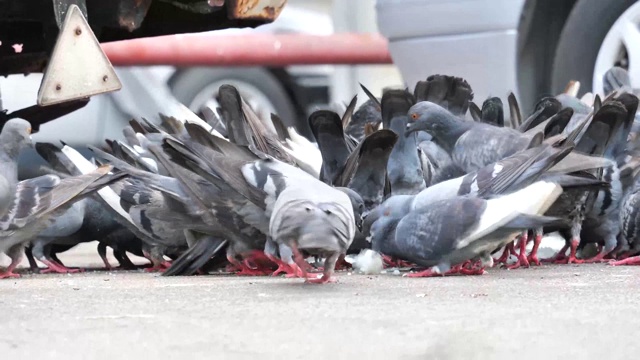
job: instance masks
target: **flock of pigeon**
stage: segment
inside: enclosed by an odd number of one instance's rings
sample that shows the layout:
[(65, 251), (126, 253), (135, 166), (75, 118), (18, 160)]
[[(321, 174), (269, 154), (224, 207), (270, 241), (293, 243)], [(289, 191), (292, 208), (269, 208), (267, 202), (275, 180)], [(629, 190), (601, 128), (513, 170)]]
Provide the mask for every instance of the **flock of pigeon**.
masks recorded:
[[(224, 268), (239, 275), (284, 275), (315, 283), (331, 282), (336, 268), (349, 266), (344, 260), (346, 254), (374, 254), (388, 266), (409, 267), (420, 271), (405, 274), (414, 277), (454, 274), (483, 275), (485, 267), (502, 263), (510, 269), (541, 264), (537, 252), (544, 234), (558, 231), (566, 240), (566, 246), (549, 262), (570, 263), (608, 261), (616, 265), (640, 263), (640, 195), (638, 139), (640, 120), (636, 121), (637, 100), (624, 69), (614, 67), (605, 75), (606, 99), (589, 94), (577, 99), (578, 83), (571, 83), (562, 94), (542, 98), (528, 117), (522, 115), (513, 93), (508, 98), (509, 119), (506, 123), (501, 99), (490, 97), (479, 107), (473, 101), (473, 91), (465, 79), (436, 74), (417, 84), (412, 94), (408, 89), (385, 89), (380, 100), (363, 88), (370, 98), (357, 109), (355, 97), (342, 116), (331, 110), (317, 110), (308, 119), (315, 140), (310, 141), (273, 114), (270, 120), (259, 118), (230, 84), (219, 87), (218, 109), (204, 111), (205, 120), (185, 121), (160, 114), (161, 125), (145, 120), (132, 120), (123, 131), (125, 141), (107, 140), (104, 148), (91, 147), (95, 157), (89, 161), (71, 147), (36, 142), (36, 151), (48, 162), (47, 175), (21, 181), (17, 177), (17, 154), (31, 144), (29, 123), (16, 118), (5, 123), (0, 136), (0, 250), (13, 260), (0, 278), (20, 276), (13, 271), (26, 253), (33, 271), (66, 273), (80, 270), (66, 267), (56, 256), (82, 242), (98, 241), (98, 252), (109, 270), (106, 249), (111, 248), (122, 269), (136, 269), (127, 254), (143, 256), (151, 262), (147, 269), (161, 271), (165, 276), (204, 274)], [(601, 249), (594, 258), (579, 258), (588, 243)], [(515, 264), (506, 264), (511, 254), (517, 257)], [(36, 259), (48, 267), (39, 270)]]

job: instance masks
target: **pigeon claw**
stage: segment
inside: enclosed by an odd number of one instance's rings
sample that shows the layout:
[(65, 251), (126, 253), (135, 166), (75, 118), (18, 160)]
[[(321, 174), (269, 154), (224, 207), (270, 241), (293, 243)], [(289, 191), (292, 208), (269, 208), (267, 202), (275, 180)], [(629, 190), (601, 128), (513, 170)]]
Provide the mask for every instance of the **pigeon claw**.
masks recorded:
[(403, 277), (415, 278), (424, 277), (435, 277), (444, 276), (443, 274), (437, 273), (431, 270), (432, 269), (428, 269), (423, 271), (412, 273), (408, 273), (403, 275)]
[(291, 270), (290, 272), (286, 273), (285, 278), (301, 278), (305, 277), (305, 275), (301, 268), (296, 264), (291, 264), (287, 266), (289, 266)]
[(604, 258), (608, 255), (604, 252), (600, 252), (595, 256), (591, 258), (582, 260), (583, 263), (600, 263), (607, 262), (608, 260)]
[(640, 256), (632, 256), (634, 257), (629, 257), (622, 260), (612, 261), (609, 262), (609, 265), (616, 266), (635, 266), (640, 265)]
[(337, 282), (336, 278), (326, 274), (324, 274), (320, 277), (314, 278), (306, 278), (305, 283), (318, 284), (330, 283), (334, 283)]
[(47, 260), (43, 260), (41, 261), (49, 267), (47, 269), (43, 269), (39, 272), (43, 274), (50, 273), (57, 273), (61, 274), (70, 273), (78, 273), (83, 271), (83, 269), (75, 268), (77, 269), (68, 268), (53, 261)]
[(494, 266), (498, 265), (498, 264), (502, 263), (506, 264), (511, 254), (514, 253), (515, 255), (514, 243), (512, 242), (508, 244), (504, 248), (503, 252), (499, 258), (494, 260)]
[(146, 272), (162, 272), (171, 267), (171, 263), (167, 261), (163, 261), (163, 262), (156, 264), (153, 266), (144, 270)]
[(484, 268), (470, 268), (472, 269), (466, 268), (461, 268), (458, 272), (459, 274), (466, 275), (483, 275), (487, 273)]
[[(565, 256), (564, 258), (558, 259), (553, 263), (557, 264), (580, 264), (584, 263), (584, 260), (576, 258), (576, 254), (578, 245), (579, 243), (579, 239), (574, 239), (571, 241), (570, 248), (570, 253), (568, 257)], [(563, 251), (561, 253), (564, 255)], [(562, 248), (566, 250), (564, 247)]]
[(537, 254), (533, 254), (532, 252), (527, 258), (528, 261), (530, 265), (542, 266), (541, 265), (541, 261), (538, 259)]
[(540, 267), (541, 263), (537, 256), (537, 253), (542, 240), (542, 234), (537, 234), (534, 239), (534, 244), (531, 252), (527, 258), (527, 259), (530, 264), (530, 265), (535, 264), (535, 265)]
[(0, 272), (0, 279), (14, 278), (18, 278), (22, 276), (19, 274), (14, 273), (11, 271), (6, 271), (4, 272)]
[(513, 270), (522, 267), (530, 267), (529, 261), (528, 260), (526, 254), (520, 254), (519, 256), (518, 254), (518, 259), (515, 263), (511, 265), (505, 266), (505, 268), (509, 270)]

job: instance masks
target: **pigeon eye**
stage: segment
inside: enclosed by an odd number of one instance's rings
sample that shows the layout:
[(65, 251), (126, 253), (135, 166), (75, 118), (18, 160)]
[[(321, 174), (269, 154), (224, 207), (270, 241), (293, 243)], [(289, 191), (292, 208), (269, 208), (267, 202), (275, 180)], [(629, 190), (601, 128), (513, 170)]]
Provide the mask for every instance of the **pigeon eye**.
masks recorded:
[(418, 118), (418, 114), (414, 113), (412, 115), (411, 113), (411, 118), (415, 120), (419, 119)]
[(328, 216), (329, 215), (333, 213), (329, 210), (325, 210), (325, 212)]
[(305, 209), (308, 213), (309, 211), (310, 213), (311, 209), (310, 207), (306, 207)]

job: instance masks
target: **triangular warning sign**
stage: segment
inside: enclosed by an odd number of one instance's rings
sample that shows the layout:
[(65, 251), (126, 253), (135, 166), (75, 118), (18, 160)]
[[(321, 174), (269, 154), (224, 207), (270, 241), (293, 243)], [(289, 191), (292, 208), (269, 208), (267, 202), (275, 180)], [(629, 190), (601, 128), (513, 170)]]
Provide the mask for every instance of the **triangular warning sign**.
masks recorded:
[(122, 86), (111, 64), (101, 48), (96, 38), (77, 5), (71, 5), (68, 10), (63, 24), (39, 89), (37, 103), (42, 106), (50, 105), (112, 91), (119, 90)]

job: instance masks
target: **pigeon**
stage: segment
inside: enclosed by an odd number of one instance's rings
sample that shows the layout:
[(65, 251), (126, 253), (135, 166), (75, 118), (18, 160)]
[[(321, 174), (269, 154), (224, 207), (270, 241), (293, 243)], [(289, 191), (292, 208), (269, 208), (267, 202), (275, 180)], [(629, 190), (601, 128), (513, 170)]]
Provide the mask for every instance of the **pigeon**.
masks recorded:
[(334, 112), (326, 110), (318, 110), (310, 115), (309, 120), (309, 124), (316, 140), (322, 156), (322, 167), (320, 179), (331, 186), (344, 167), (351, 152), (345, 139), (343, 127), (339, 115)]
[(562, 188), (554, 183), (539, 181), (511, 194), (493, 198), (488, 200), (469, 197), (459, 197), (435, 202), (432, 206), (412, 211), (401, 219), (398, 223), (393, 236), (386, 237), (382, 244), (374, 244), (373, 248), (378, 249), (385, 254), (412, 262), (428, 270), (409, 275), (410, 277), (442, 275), (459, 272), (473, 274), (480, 274), (484, 271), (466, 271), (460, 267), (468, 260), (480, 259), (483, 267), (492, 264), (491, 252), (509, 242), (522, 231), (529, 228), (563, 222), (559, 219), (541, 216), (562, 192)]
[(469, 110), (474, 121), (478, 121), (500, 127), (504, 127), (505, 124), (504, 119), (504, 112), (502, 100), (498, 97), (489, 97), (483, 102), (481, 110), (475, 103), (471, 102)]
[(421, 161), (423, 174), (426, 186), (431, 186), (450, 179), (465, 175), (467, 173), (458, 166), (454, 164), (449, 154), (443, 149), (431, 140), (427, 140), (419, 142), (418, 146), (420, 161)]
[[(50, 270), (43, 271), (69, 272), (64, 266), (56, 261), (48, 258), (46, 251), (51, 248), (50, 243), (57, 244), (73, 245), (83, 242), (95, 240), (99, 242), (98, 252), (107, 269), (113, 269), (106, 257), (106, 246), (113, 248), (115, 257), (123, 268), (134, 269), (136, 268), (128, 257), (127, 252), (143, 257), (142, 248), (142, 242), (130, 231), (113, 218), (106, 206), (100, 202), (98, 196), (95, 194), (76, 203), (63, 215), (55, 219), (54, 224), (40, 234), (33, 242), (32, 254), (42, 262), (48, 261), (54, 263), (53, 269), (50, 265)], [(61, 149), (50, 143), (36, 143), (35, 147), (38, 154), (44, 158), (57, 172), (75, 176), (80, 175), (80, 171)], [(68, 224), (76, 222), (74, 227)], [(59, 224), (66, 220), (66, 224)]]
[(559, 112), (562, 108), (562, 104), (556, 99), (552, 97), (543, 98), (535, 104), (534, 111), (518, 128), (521, 132), (525, 132), (536, 127)]
[[(372, 238), (389, 236), (390, 234), (378, 231), (391, 231), (398, 221), (410, 211), (428, 208), (439, 201), (465, 196), (488, 198), (499, 195), (512, 193), (540, 180), (556, 183), (566, 189), (575, 188), (598, 188), (609, 184), (596, 179), (584, 179), (550, 171), (555, 165), (564, 160), (574, 147), (561, 141), (554, 146), (547, 144), (518, 153), (493, 164), (488, 165), (480, 170), (455, 179), (449, 180), (430, 187), (414, 196), (393, 196), (387, 200), (379, 207), (367, 215), (364, 222), (365, 232), (370, 233)], [(588, 169), (599, 166), (601, 162), (585, 157), (580, 163), (584, 169)]]
[(251, 155), (231, 143), (224, 143), (227, 148), (226, 153), (217, 155), (209, 151), (209, 156), (192, 156), (198, 153), (188, 153), (188, 144), (180, 144), (168, 138), (163, 149), (173, 148), (174, 153), (168, 153), (173, 161), (179, 161), (177, 151), (183, 156), (182, 166), (187, 167), (211, 181), (223, 180), (237, 192), (264, 209), (264, 213), (268, 219), (268, 235), (275, 244), (291, 249), (295, 261), (306, 278), (306, 266), (302, 262), (302, 253), (326, 256), (323, 276), (319, 279), (307, 279), (311, 282), (331, 282), (335, 264), (339, 258), (345, 254), (354, 237), (358, 223), (353, 209), (360, 209), (363, 202), (361, 198), (355, 203), (351, 198), (358, 198), (357, 194), (347, 189), (333, 187), (325, 184), (300, 169), (270, 157)]
[(11, 119), (5, 123), (0, 136), (0, 144), (2, 144), (0, 148), (0, 214), (6, 214), (13, 202), (16, 191), (18, 180), (18, 167), (17, 163), (20, 152), (24, 149), (32, 146), (31, 137), (31, 126), (29, 122), (21, 119)]
[(621, 205), (619, 213), (620, 239), (629, 250), (616, 261), (609, 262), (609, 264), (617, 266), (624, 265), (640, 265), (640, 238), (639, 234), (640, 228), (640, 182), (637, 178), (632, 188), (624, 198)]
[[(597, 197), (597, 191), (571, 190), (563, 193), (555, 204), (551, 207), (546, 215), (561, 217), (570, 220), (571, 227), (562, 229), (552, 228), (545, 228), (545, 232), (559, 230), (567, 241), (564, 247), (557, 256), (549, 260), (559, 263), (578, 263), (583, 261), (576, 258), (576, 253), (580, 240), (580, 235), (584, 217), (591, 212)], [(610, 102), (604, 104), (594, 115), (590, 123), (576, 144), (576, 150), (593, 156), (602, 156), (615, 147), (618, 130), (624, 123), (627, 117), (627, 110), (620, 102)], [(569, 256), (565, 255), (567, 248), (571, 248)], [(590, 176), (597, 175), (593, 172)], [(601, 174), (598, 178), (602, 178)]]
[(258, 187), (267, 180), (271, 180), (275, 186), (264, 187), (270, 197), (274, 198), (273, 207), (270, 214), (269, 233), (274, 242), (286, 244), (293, 250), (295, 260), (302, 269), (302, 258), (301, 251), (326, 257), (323, 274), (320, 278), (306, 280), (310, 282), (323, 283), (333, 281), (332, 275), (336, 264), (340, 256), (344, 256), (355, 235), (356, 223), (351, 200), (345, 193), (321, 183), (295, 168), (283, 166), (284, 164), (266, 160), (260, 160), (254, 163), (243, 166), (242, 171), (245, 178), (253, 186)]
[[(193, 194), (186, 187), (184, 183), (174, 177), (159, 175), (135, 168), (96, 148), (90, 147), (96, 155), (107, 160), (113, 165), (129, 174), (134, 180), (129, 180), (112, 187), (120, 197), (122, 206), (129, 214), (133, 222), (139, 230), (152, 240), (148, 242), (156, 254), (149, 254), (154, 262), (154, 269), (162, 270), (171, 266), (162, 262), (162, 256), (167, 247), (183, 249), (187, 244), (187, 237), (185, 233), (187, 229), (201, 233), (205, 233), (211, 229), (203, 220), (204, 210), (198, 207)], [(168, 163), (162, 163), (163, 167), (168, 168)], [(209, 185), (204, 182), (200, 182), (205, 186)]]
[[(619, 212), (624, 194), (627, 190), (622, 182), (632, 182), (632, 180), (621, 179), (622, 174), (621, 169), (625, 167), (626, 153), (626, 144), (635, 116), (638, 106), (638, 98), (634, 95), (627, 93), (623, 93), (613, 99), (619, 101), (627, 110), (624, 122), (618, 127), (614, 137), (604, 153), (604, 157), (612, 160), (613, 164), (602, 170), (602, 178), (611, 183), (611, 188), (603, 189), (598, 192), (591, 210), (585, 214), (585, 219), (581, 234), (580, 249), (588, 243), (596, 243), (603, 246), (601, 250), (594, 258), (584, 260), (588, 262), (599, 262), (610, 255), (614, 255), (613, 251), (623, 245), (618, 242), (618, 235), (621, 231), (619, 217)], [(626, 176), (631, 176), (631, 171), (628, 171)]]
[(388, 160), (399, 137), (394, 132), (384, 129), (375, 132), (364, 139), (349, 156), (342, 171), (335, 180), (333, 185), (337, 187), (346, 187), (353, 190), (360, 195), (364, 202), (365, 210), (369, 210), (374, 207), (380, 204), (388, 194), (387, 185), (387, 178)]
[(437, 74), (429, 76), (425, 81), (419, 81), (415, 86), (414, 91), (414, 95), (417, 102), (421, 102), (425, 101), (437, 104), (446, 109), (453, 115), (463, 117), (466, 113), (473, 98), (473, 92), (467, 81), (462, 78)]
[(383, 126), (395, 132), (398, 136), (398, 140), (395, 144), (391, 152), (387, 166), (387, 170), (392, 194), (394, 195), (418, 193), (426, 187), (420, 156), (417, 146), (417, 134), (413, 133), (405, 136), (405, 131), (408, 120), (407, 112), (414, 102), (413, 95), (403, 90), (391, 90), (384, 93), (381, 102), (382, 106)]
[(0, 251), (4, 252), (11, 257), (12, 261), (4, 273), (0, 273), (0, 278), (15, 277), (13, 271), (20, 261), (22, 256), (22, 251), (26, 244), (49, 226), (54, 218), (62, 214), (75, 202), (106, 186), (115, 181), (119, 181), (126, 174), (120, 173), (108, 174), (112, 170), (112, 166), (104, 166), (89, 174), (61, 179), (53, 175), (45, 175), (31, 179), (23, 180), (17, 184), (15, 196), (9, 211), (0, 218)]
[[(46, 264), (49, 268), (42, 270), (37, 270), (42, 273), (52, 272), (65, 273), (81, 271), (78, 269), (70, 269), (50, 259), (50, 256), (45, 256), (45, 248), (49, 248), (49, 245), (54, 243), (66, 245), (72, 247), (82, 242), (95, 240), (76, 237), (77, 242), (73, 241), (73, 234), (79, 231), (85, 218), (85, 209), (90, 197), (88, 197), (72, 204), (67, 211), (53, 219), (51, 225), (37, 236), (32, 242), (31, 252), (37, 259)], [(58, 148), (51, 144), (36, 143), (35, 147), (38, 153), (49, 162), (53, 169), (59, 174), (64, 174), (64, 178), (70, 175), (80, 175), (79, 171), (68, 170), (69, 164), (64, 164), (66, 159), (61, 154)]]
[[(115, 183), (111, 187), (98, 190), (96, 199), (105, 206), (119, 224), (125, 227), (144, 243), (142, 247), (143, 255), (153, 263), (153, 267), (146, 269), (148, 271), (162, 271), (171, 265), (164, 259), (164, 255), (172, 257), (187, 245), (182, 228), (177, 228), (164, 220), (153, 219), (153, 215), (159, 216), (164, 211), (171, 211), (172, 206), (177, 207), (176, 212), (181, 212), (185, 210), (179, 203), (168, 200), (166, 196), (139, 180), (134, 177)], [(65, 145), (61, 150), (81, 173), (89, 173), (95, 166), (72, 148)], [(122, 167), (127, 167), (126, 162), (121, 161), (117, 164)], [(171, 177), (169, 182), (177, 186), (177, 181)], [(99, 149), (98, 154), (107, 154)], [(157, 174), (156, 181), (163, 176)]]
[[(41, 273), (47, 273), (51, 272), (62, 273), (68, 273), (79, 272), (81, 269), (70, 269), (46, 258), (44, 254), (44, 250), (47, 245), (54, 243), (61, 243), (60, 238), (69, 238), (81, 228), (85, 217), (85, 208), (87, 199), (83, 199), (71, 205), (67, 211), (53, 219), (48, 227), (41, 232), (31, 241), (32, 247), (32, 254), (41, 262), (47, 265), (47, 269), (40, 270)], [(70, 245), (76, 245), (77, 243), (62, 241), (63, 244)], [(80, 242), (95, 240), (93, 239), (80, 239)]]
[(362, 141), (365, 136), (365, 129), (368, 124), (377, 128), (378, 125), (382, 123), (381, 110), (380, 101), (376, 98), (371, 96), (368, 100), (363, 103), (353, 114), (349, 123), (344, 130), (346, 134), (347, 134), (358, 141)]
[(447, 152), (451, 156), (453, 163), (459, 167), (466, 173), (477, 170), (482, 167), (529, 147), (532, 141), (531, 136), (506, 127), (498, 127), (484, 123), (465, 121), (456, 117), (450, 112), (438, 105), (424, 100), (411, 107), (409, 111), (410, 121), (404, 133), (408, 134), (421, 130), (425, 131), (433, 136), (433, 141)]

